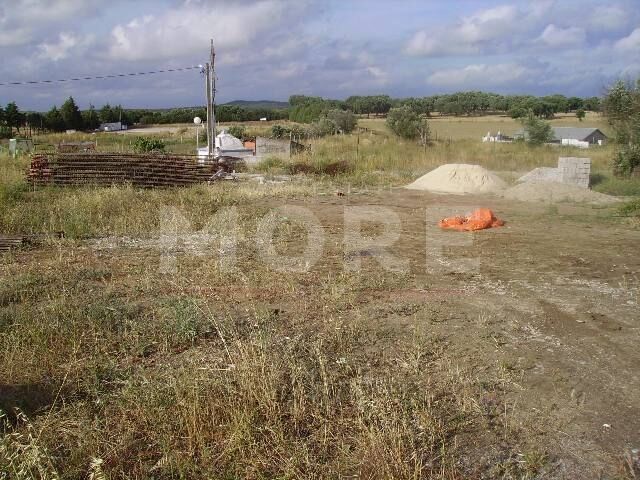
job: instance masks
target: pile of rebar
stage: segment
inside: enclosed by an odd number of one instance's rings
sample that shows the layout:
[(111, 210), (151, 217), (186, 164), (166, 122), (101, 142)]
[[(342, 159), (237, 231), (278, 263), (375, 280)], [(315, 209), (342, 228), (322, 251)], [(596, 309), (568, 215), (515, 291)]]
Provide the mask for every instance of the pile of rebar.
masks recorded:
[(27, 177), (33, 185), (78, 186), (86, 185), (105, 186), (128, 184), (138, 187), (163, 187), (186, 186), (213, 180), (219, 177), (220, 164), (200, 164), (196, 157), (170, 154), (152, 154), (106, 153), (89, 152), (85, 153), (51, 153), (34, 155)]
[(64, 232), (54, 232), (46, 234), (15, 235), (0, 234), (0, 253), (8, 251), (12, 249), (38, 245), (44, 242), (49, 238), (64, 238)]
[(0, 235), (0, 252), (4, 252), (8, 251), (13, 248), (18, 248), (26, 244), (25, 237), (20, 235)]

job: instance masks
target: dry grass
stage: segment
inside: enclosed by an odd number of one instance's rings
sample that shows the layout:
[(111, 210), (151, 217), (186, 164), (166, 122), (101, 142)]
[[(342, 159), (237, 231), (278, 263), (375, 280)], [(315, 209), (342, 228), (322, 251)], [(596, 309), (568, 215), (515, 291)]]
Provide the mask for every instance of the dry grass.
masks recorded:
[[(10, 457), (0, 452), (0, 464), (25, 470), (28, 464), (58, 471), (63, 478), (84, 478), (97, 466), (112, 478), (178, 477), (245, 478), (461, 478), (486, 472), (509, 471), (518, 478), (531, 478), (541, 464), (514, 461), (521, 446), (516, 426), (505, 427), (504, 404), (511, 380), (500, 367), (479, 375), (454, 362), (447, 352), (447, 342), (423, 329), (405, 330), (382, 326), (353, 301), (373, 289), (404, 289), (412, 279), (373, 271), (364, 276), (344, 274), (323, 282), (322, 274), (279, 275), (258, 264), (245, 249), (241, 259), (244, 276), (225, 275), (207, 262), (186, 259), (180, 274), (169, 282), (147, 265), (158, 260), (143, 252), (103, 259), (71, 244), (54, 255), (27, 266), (7, 261), (3, 266), (4, 283), (0, 292), (0, 378), (11, 380), (2, 385), (2, 408), (11, 412), (17, 405), (28, 413), (31, 422), (5, 423), (6, 452), (24, 452)], [(500, 442), (500, 456), (478, 455), (477, 447)], [(252, 299), (234, 302), (248, 288)], [(228, 299), (222, 292), (239, 292)]]

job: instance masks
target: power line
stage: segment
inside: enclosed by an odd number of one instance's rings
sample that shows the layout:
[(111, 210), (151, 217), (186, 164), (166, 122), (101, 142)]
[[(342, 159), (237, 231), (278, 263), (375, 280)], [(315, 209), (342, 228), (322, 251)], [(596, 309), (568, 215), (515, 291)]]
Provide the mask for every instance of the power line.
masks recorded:
[(40, 84), (49, 84), (67, 82), (103, 79), (118, 78), (156, 74), (165, 73), (169, 73), (185, 71), (197, 69), (202, 70), (202, 65), (198, 65), (196, 66), (192, 66), (179, 68), (165, 69), (152, 71), (127, 73), (80, 77), (63, 79), (47, 80), (20, 81), (14, 82), (4, 82), (0, 83), (0, 86), (29, 85)]

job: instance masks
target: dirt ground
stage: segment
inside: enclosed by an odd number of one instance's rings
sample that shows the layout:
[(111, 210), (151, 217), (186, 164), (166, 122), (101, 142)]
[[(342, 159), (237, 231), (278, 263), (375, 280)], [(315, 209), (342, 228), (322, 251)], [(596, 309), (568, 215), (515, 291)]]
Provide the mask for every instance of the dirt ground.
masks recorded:
[[(553, 465), (545, 478), (606, 478), (624, 462), (637, 462), (640, 445), (640, 350), (638, 346), (640, 338), (640, 258), (637, 254), (640, 232), (612, 218), (609, 210), (569, 204), (549, 205), (513, 202), (492, 197), (448, 196), (399, 189), (392, 192), (308, 200), (302, 203), (319, 217), (329, 234), (326, 244), (341, 244), (344, 206), (364, 205), (379, 206), (395, 211), (401, 219), (401, 237), (392, 250), (396, 256), (410, 260), (410, 279), (399, 288), (367, 294), (359, 300), (376, 322), (383, 315), (384, 321), (403, 329), (428, 320), (431, 331), (446, 338), (452, 359), (479, 372), (498, 363), (517, 377), (508, 396), (508, 414), (532, 440), (537, 437), (546, 447)], [(471, 233), (440, 232), (436, 225), (438, 218), (455, 213), (465, 213), (480, 205), (492, 208), (508, 224), (502, 228)], [(343, 258), (327, 258), (319, 268), (336, 268)], [(354, 252), (368, 262), (375, 262), (375, 252)]]

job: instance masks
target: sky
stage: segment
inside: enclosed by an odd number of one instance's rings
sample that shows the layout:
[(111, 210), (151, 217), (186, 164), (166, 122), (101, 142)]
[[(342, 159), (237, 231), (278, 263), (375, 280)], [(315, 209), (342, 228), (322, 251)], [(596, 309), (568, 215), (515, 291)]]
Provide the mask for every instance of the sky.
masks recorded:
[[(216, 46), (217, 104), (233, 100), (285, 100), (294, 93), (343, 99), (351, 95), (387, 94), (395, 97), (422, 96), (466, 90), (478, 90), (509, 94), (560, 94), (582, 96), (601, 95), (614, 80), (640, 77), (640, 0), (533, 0), (529, 1), (453, 0), (0, 0), (0, 83), (69, 78), (194, 66), (207, 62), (210, 38)], [(112, 103), (136, 109), (204, 105), (205, 99), (204, 79), (197, 69), (182, 72), (104, 80), (21, 86), (0, 86), (0, 105), (15, 100), (23, 110), (47, 110), (72, 95), (81, 108)]]

